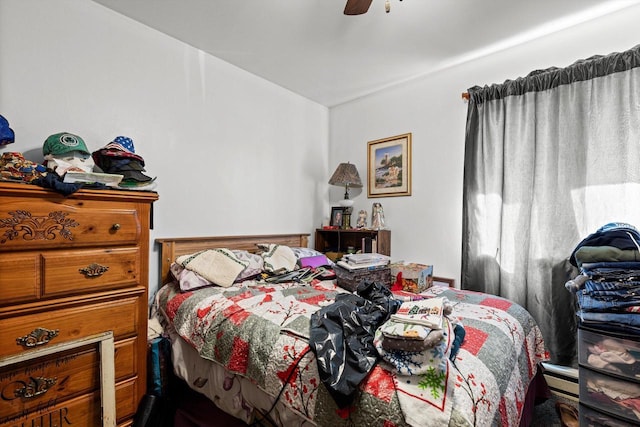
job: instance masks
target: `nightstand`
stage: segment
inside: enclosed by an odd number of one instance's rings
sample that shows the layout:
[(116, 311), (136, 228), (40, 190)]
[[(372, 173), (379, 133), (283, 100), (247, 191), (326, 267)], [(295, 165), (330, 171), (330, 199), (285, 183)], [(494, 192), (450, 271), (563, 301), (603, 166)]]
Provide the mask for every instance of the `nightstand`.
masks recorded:
[(330, 252), (347, 253), (347, 247), (353, 247), (355, 251), (370, 252), (375, 252), (384, 255), (390, 256), (390, 245), (391, 241), (390, 236), (390, 230), (354, 229), (316, 229), (315, 234), (315, 250), (322, 252)]

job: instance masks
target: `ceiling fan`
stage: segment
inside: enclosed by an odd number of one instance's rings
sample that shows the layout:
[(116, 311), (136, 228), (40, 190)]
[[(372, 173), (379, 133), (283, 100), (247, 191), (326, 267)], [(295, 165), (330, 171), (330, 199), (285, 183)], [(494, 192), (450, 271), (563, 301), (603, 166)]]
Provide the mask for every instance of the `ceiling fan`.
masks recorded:
[(363, 14), (367, 12), (373, 0), (347, 0), (344, 12), (345, 15), (358, 15)]
[[(345, 15), (359, 15), (363, 14), (367, 12), (373, 0), (347, 0), (344, 12)], [(385, 0), (385, 10), (388, 14), (390, 10), (390, 5), (389, 0)]]

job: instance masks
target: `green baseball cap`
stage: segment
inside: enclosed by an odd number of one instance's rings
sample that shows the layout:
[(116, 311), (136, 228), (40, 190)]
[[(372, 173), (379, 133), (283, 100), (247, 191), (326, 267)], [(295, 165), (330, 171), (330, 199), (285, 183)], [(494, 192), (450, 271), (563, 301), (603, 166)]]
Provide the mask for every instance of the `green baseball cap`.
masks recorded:
[(82, 138), (76, 135), (65, 132), (50, 135), (45, 141), (43, 147), (43, 155), (53, 154), (54, 155), (59, 155), (74, 151), (78, 151), (89, 155), (91, 154)]

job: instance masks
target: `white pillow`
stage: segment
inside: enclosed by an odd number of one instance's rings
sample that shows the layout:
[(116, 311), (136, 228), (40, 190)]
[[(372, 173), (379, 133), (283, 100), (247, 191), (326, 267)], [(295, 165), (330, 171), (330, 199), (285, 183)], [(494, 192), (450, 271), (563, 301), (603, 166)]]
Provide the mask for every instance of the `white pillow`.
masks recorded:
[(295, 270), (297, 267), (297, 259), (292, 249), (288, 246), (276, 244), (260, 244), (258, 245), (263, 251), (261, 254), (264, 264), (264, 270), (273, 273), (287, 272)]
[(248, 266), (248, 262), (239, 260), (231, 250), (222, 248), (217, 249), (209, 249), (194, 254), (181, 256), (176, 259), (176, 262), (180, 264), (187, 269), (195, 272), (213, 283), (223, 287), (228, 287), (232, 285), (240, 273)]
[(170, 267), (170, 271), (179, 284), (181, 291), (185, 292), (209, 286), (216, 286), (211, 282), (193, 271), (187, 269), (177, 262), (173, 262)]
[(254, 254), (244, 250), (233, 250), (233, 252), (237, 258), (241, 261), (248, 263), (247, 267), (240, 273), (236, 279), (236, 282), (243, 280), (247, 278), (255, 276), (263, 272), (264, 267), (264, 263), (262, 258), (260, 255)]

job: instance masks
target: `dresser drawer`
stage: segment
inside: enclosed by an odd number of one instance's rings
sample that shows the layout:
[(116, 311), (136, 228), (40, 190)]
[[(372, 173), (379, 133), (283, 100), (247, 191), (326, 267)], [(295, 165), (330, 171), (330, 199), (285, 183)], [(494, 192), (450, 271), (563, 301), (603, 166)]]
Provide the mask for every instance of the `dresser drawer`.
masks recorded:
[(619, 334), (592, 330), (581, 327), (578, 330), (578, 337), (579, 345), (578, 360), (580, 365), (605, 373), (611, 373), (620, 376), (626, 377), (640, 381), (640, 342), (631, 335), (623, 336)]
[(22, 302), (29, 300), (34, 300), (38, 298), (41, 292), (40, 283), (40, 253), (28, 252), (26, 253), (4, 253), (0, 255), (0, 306), (6, 304)]
[(0, 370), (0, 418), (13, 418), (23, 414), (32, 412), (52, 401), (61, 402), (72, 397), (77, 396), (99, 390), (100, 367), (97, 346), (91, 346), (59, 353), (49, 356), (11, 365)]
[(138, 372), (137, 357), (138, 339), (134, 337), (115, 342), (114, 354), (115, 376), (116, 382), (132, 376)]
[(102, 425), (101, 420), (101, 413), (100, 396), (98, 391), (90, 394), (80, 396), (64, 402), (48, 401), (39, 407), (36, 411), (29, 414), (22, 414), (16, 417), (0, 417), (0, 427), (32, 427), (75, 426), (90, 427)]
[[(45, 407), (52, 402), (62, 402), (70, 398), (100, 390), (100, 357), (97, 344), (90, 345), (11, 365), (0, 369), (0, 419), (14, 419)], [(128, 339), (115, 343), (115, 379), (122, 382), (116, 387), (117, 411), (124, 417), (130, 416), (133, 409), (135, 394), (129, 395), (138, 383), (135, 370), (136, 339)]]
[(118, 423), (122, 422), (124, 419), (133, 417), (137, 409), (138, 403), (137, 397), (138, 395), (138, 387), (145, 387), (145, 384), (138, 384), (138, 377), (116, 384), (115, 390), (116, 404), (116, 419)]
[(44, 198), (27, 198), (21, 199), (0, 197), (0, 251), (31, 250), (41, 250), (50, 248), (92, 246), (107, 246), (135, 244), (141, 236), (141, 219), (135, 203), (125, 202), (115, 203), (91, 200), (80, 200), (52, 196)]
[(630, 427), (637, 426), (637, 424), (630, 423), (619, 419), (611, 415), (600, 412), (583, 405), (579, 405), (579, 412), (580, 426), (591, 427)]
[(138, 284), (140, 265), (140, 252), (138, 247), (95, 250), (78, 250), (71, 252), (61, 251), (47, 252), (42, 255), (44, 264), (43, 297), (47, 297), (77, 293), (85, 293), (101, 289), (111, 289)]
[(0, 306), (19, 302), (34, 301), (41, 298), (49, 298), (70, 295), (85, 294), (99, 290), (115, 289), (139, 284), (141, 258), (140, 249), (136, 247), (129, 248), (87, 249), (71, 251), (47, 251), (42, 253), (20, 252), (13, 254), (3, 254), (0, 260)]
[(640, 383), (630, 381), (607, 375), (580, 366), (579, 373), (580, 403), (608, 414), (614, 414), (618, 417), (628, 422), (637, 424), (640, 423), (640, 414), (634, 412), (630, 407), (626, 406), (625, 401), (630, 404), (637, 400), (640, 396)]
[(123, 298), (71, 308), (52, 310), (0, 319), (0, 357), (15, 354), (27, 349), (47, 344), (48, 342), (59, 343), (110, 330), (114, 332), (114, 337), (118, 339), (135, 335), (139, 324), (145, 320), (139, 318), (139, 304), (148, 304), (138, 296), (130, 296)]

